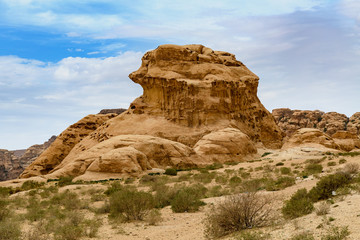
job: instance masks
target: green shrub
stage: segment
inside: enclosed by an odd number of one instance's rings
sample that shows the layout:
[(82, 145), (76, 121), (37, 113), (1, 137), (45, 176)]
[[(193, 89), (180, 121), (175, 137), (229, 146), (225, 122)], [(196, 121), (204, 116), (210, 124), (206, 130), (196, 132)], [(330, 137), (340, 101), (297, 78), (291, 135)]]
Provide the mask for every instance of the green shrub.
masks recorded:
[(28, 190), (36, 188), (38, 188), (44, 185), (44, 183), (37, 182), (35, 181), (30, 180), (26, 181), (22, 184), (21, 189), (25, 191)]
[(276, 166), (283, 166), (285, 164), (283, 162), (279, 162), (274, 165)]
[(13, 190), (11, 189), (13, 188), (7, 187), (0, 187), (0, 198), (2, 197), (6, 197), (10, 195)]
[(360, 152), (345, 152), (341, 153), (338, 153), (339, 156), (349, 156), (353, 157), (358, 156), (360, 155)]
[(0, 222), (0, 240), (20, 240), (21, 238), (21, 232), (19, 224), (15, 222), (11, 221), (2, 221), (4, 222)]
[(229, 193), (230, 192), (226, 189), (225, 189), (218, 185), (214, 186), (210, 188), (209, 189), (206, 195), (206, 197), (219, 197), (224, 195), (228, 195)]
[(309, 195), (310, 197), (314, 202), (320, 200), (324, 200), (329, 198), (332, 196), (332, 192), (337, 190), (337, 189), (346, 185), (350, 183), (352, 177), (348, 174), (343, 172), (337, 172), (337, 173), (322, 177), (318, 182), (315, 187), (314, 187), (309, 191)]
[(50, 203), (53, 204), (57, 205), (62, 206), (66, 209), (71, 210), (79, 209), (82, 208), (84, 203), (80, 200), (78, 196), (75, 192), (71, 192), (68, 190), (65, 191), (60, 193), (55, 194), (50, 200)]
[(73, 184), (73, 182), (72, 182), (74, 177), (70, 176), (62, 176), (61, 178), (60, 176), (58, 183), (57, 183), (59, 187), (63, 187), (64, 186)]
[(290, 240), (315, 240), (313, 234), (308, 232), (302, 232), (304, 233), (300, 233), (293, 236)]
[(263, 153), (261, 157), (264, 157), (273, 153), (270, 152), (265, 152), (264, 155)]
[(272, 199), (267, 196), (258, 194), (257, 192), (250, 192), (242, 194), (234, 195), (226, 197), (224, 201), (218, 204), (214, 207), (211, 210), (207, 215), (205, 222), (205, 235), (210, 238), (214, 238), (221, 237), (240, 230), (249, 228), (265, 226), (271, 221), (272, 207)]
[(286, 176), (282, 177), (281, 177), (276, 180), (270, 179), (267, 182), (265, 188), (268, 191), (276, 191), (281, 190), (287, 187), (291, 186), (295, 184), (295, 178)]
[(327, 166), (336, 166), (336, 162), (332, 161), (331, 161), (327, 163)]
[(312, 202), (308, 195), (307, 189), (303, 188), (304, 189), (299, 189), (296, 193), (292, 195), (291, 199), (286, 201), (282, 209), (282, 212), (285, 218), (289, 218), (291, 219), (295, 218), (311, 213), (314, 209), (313, 203)]
[(343, 164), (346, 163), (346, 159), (343, 158), (339, 160), (339, 164)]
[(177, 175), (177, 170), (173, 168), (168, 168), (166, 169), (164, 174), (166, 175), (175, 176)]
[(148, 224), (150, 225), (154, 225), (154, 226), (158, 224), (158, 223), (162, 221), (162, 219), (161, 212), (157, 209), (152, 209), (147, 215), (145, 219)]
[(169, 206), (171, 201), (175, 196), (177, 191), (177, 189), (173, 188), (170, 187), (163, 184), (164, 185), (158, 185), (155, 191), (154, 199), (155, 201), (155, 207), (158, 208), (162, 208), (166, 206)]
[(237, 176), (234, 176), (229, 179), (229, 184), (232, 185), (237, 185), (241, 183), (242, 182), (241, 178)]
[(194, 212), (198, 210), (200, 206), (204, 205), (205, 203), (200, 200), (202, 196), (203, 197), (204, 193), (204, 189), (200, 189), (202, 188), (198, 186), (189, 186), (191, 187), (186, 187), (182, 188), (178, 191), (174, 197), (170, 202), (172, 211), (177, 213), (184, 212)]
[(210, 170), (214, 170), (218, 169), (223, 168), (223, 164), (216, 162), (212, 164), (205, 167), (205, 169)]
[(9, 203), (5, 200), (0, 198), (0, 222), (5, 220), (10, 214), (10, 211), (7, 206), (8, 204)]
[(345, 227), (340, 227), (334, 226), (329, 229), (327, 234), (320, 239), (323, 240), (342, 240), (348, 238), (346, 237), (350, 235), (350, 233), (347, 226)]
[(280, 170), (281, 174), (290, 174), (291, 172), (291, 168), (285, 167), (281, 167)]
[(228, 181), (228, 179), (226, 175), (223, 174), (221, 175), (216, 176), (215, 181), (217, 183), (222, 184), (226, 184)]
[(321, 164), (314, 163), (310, 163), (305, 166), (305, 175), (310, 175), (320, 173), (322, 172), (323, 168)]
[(216, 176), (216, 173), (214, 172), (202, 172), (198, 174), (195, 174), (193, 177), (195, 181), (207, 184), (211, 182)]
[(266, 240), (270, 239), (270, 234), (261, 232), (262, 231), (254, 231), (248, 230), (250, 231), (242, 231), (238, 234), (236, 236), (234, 239), (235, 240)]
[(124, 217), (126, 221), (133, 220), (143, 220), (143, 219), (147, 212), (155, 206), (154, 197), (149, 193), (133, 190), (125, 189), (123, 190), (114, 192), (110, 197), (110, 210), (111, 216), (115, 217), (122, 216)]

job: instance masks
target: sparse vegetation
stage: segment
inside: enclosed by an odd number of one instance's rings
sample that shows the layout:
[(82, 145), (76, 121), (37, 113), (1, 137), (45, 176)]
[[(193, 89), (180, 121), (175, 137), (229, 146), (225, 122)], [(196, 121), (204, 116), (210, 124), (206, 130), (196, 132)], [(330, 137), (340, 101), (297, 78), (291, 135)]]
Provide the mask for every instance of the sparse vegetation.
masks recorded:
[(202, 186), (198, 185), (193, 186), (180, 188), (177, 192), (173, 199), (171, 199), (170, 203), (172, 211), (177, 213), (186, 212), (194, 212), (199, 210), (199, 207), (205, 205), (205, 203), (200, 200), (204, 195), (207, 190), (207, 189)]
[(175, 176), (177, 175), (177, 170), (173, 168), (168, 168), (166, 169), (164, 174), (166, 175)]
[(310, 163), (305, 166), (304, 175), (308, 175), (307, 176), (319, 173), (321, 173), (323, 169), (322, 165), (317, 163)]
[(250, 192), (241, 194), (229, 196), (222, 202), (213, 207), (205, 220), (205, 228), (206, 226), (205, 235), (208, 237), (220, 237), (240, 230), (267, 225), (271, 219), (272, 209), (272, 200), (269, 196), (265, 196), (255, 192)]
[(319, 216), (325, 215), (329, 213), (330, 211), (330, 205), (326, 202), (322, 202), (315, 210), (316, 214)]
[(316, 186), (312, 188), (309, 192), (309, 196), (314, 202), (320, 200), (325, 200), (327, 199), (333, 195), (333, 191), (335, 191), (339, 188), (344, 186), (350, 183), (351, 179), (350, 175), (344, 172), (337, 172), (337, 173), (329, 175), (322, 177), (316, 185)]
[(304, 232), (297, 234), (293, 236), (290, 240), (314, 240), (314, 237), (312, 233), (307, 232)]
[(322, 237), (321, 240), (342, 240), (348, 238), (346, 237), (350, 235), (350, 233), (347, 226), (345, 227), (340, 227), (334, 226), (330, 228), (325, 236)]
[(308, 194), (307, 190), (304, 187), (303, 189), (299, 189), (296, 193), (292, 195), (291, 199), (286, 201), (282, 209), (282, 212), (285, 218), (289, 218), (291, 219), (299, 217), (310, 213), (314, 210), (314, 206)]
[(124, 188), (123, 190), (113, 192), (110, 196), (110, 216), (115, 217), (123, 217), (125, 221), (138, 220), (143, 220), (146, 214), (155, 206), (155, 202), (153, 196), (149, 193), (141, 191), (133, 190)]

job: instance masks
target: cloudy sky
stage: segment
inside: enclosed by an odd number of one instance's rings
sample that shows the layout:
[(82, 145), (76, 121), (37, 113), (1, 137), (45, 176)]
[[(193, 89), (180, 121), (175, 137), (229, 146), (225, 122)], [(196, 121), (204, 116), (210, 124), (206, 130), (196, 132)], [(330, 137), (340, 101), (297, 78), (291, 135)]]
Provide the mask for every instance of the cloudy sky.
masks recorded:
[(141, 56), (147, 51), (165, 43), (182, 44), (199, 43), (214, 49), (231, 52), (260, 77), (259, 97), (268, 110), (283, 107), (295, 109), (319, 109), (326, 112), (335, 111), (351, 116), (360, 109), (360, 0), (205, 0), (131, 0), (0, 0), (0, 149), (21, 149), (46, 140), (52, 135), (57, 135), (68, 126), (88, 114), (99, 112), (103, 108), (127, 108), (132, 100), (143, 93), (141, 87), (133, 83), (127, 76), (139, 67)]

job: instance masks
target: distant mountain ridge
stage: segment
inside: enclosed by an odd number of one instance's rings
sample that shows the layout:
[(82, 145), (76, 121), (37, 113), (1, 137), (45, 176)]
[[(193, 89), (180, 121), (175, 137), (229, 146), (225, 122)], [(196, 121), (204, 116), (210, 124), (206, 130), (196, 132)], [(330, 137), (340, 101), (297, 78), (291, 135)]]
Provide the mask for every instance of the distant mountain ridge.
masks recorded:
[(37, 144), (32, 146), (27, 149), (17, 150), (12, 151), (4, 149), (0, 149), (0, 181), (3, 181), (17, 178), (31, 162), (32, 162), (46, 149), (56, 140), (56, 136), (52, 136), (50, 139), (42, 144)]

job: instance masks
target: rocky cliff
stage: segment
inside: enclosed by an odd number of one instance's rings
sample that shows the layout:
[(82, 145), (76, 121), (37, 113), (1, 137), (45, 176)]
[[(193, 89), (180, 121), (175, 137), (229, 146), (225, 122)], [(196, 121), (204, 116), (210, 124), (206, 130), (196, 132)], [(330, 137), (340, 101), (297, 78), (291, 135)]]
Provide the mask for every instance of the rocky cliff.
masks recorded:
[(287, 136), (291, 136), (297, 129), (304, 128), (315, 128), (331, 136), (335, 134), (338, 131), (348, 131), (353, 134), (360, 135), (360, 113), (356, 113), (349, 118), (346, 115), (334, 112), (329, 112), (327, 113), (317, 110), (312, 111), (308, 110), (291, 110), (287, 108), (282, 108), (278, 109), (274, 109), (272, 112), (276, 122), (281, 129)]
[(286, 135), (285, 143), (283, 147), (284, 148), (292, 147), (296, 145), (302, 145), (312, 143), (321, 145), (330, 148), (346, 151), (350, 151), (354, 149), (360, 149), (360, 113), (356, 113), (349, 118), (346, 115), (334, 112), (329, 112), (327, 113), (317, 110), (312, 111), (308, 110), (291, 110), (287, 108), (281, 108), (279, 109), (274, 109), (272, 112), (276, 122), (281, 129)]
[(52, 136), (49, 140), (42, 144), (34, 145), (25, 150), (18, 150), (12, 151), (4, 150), (0, 150), (0, 181), (8, 180), (17, 178), (24, 170), (31, 163), (46, 149), (56, 140), (56, 136)]
[(33, 176), (42, 175), (46, 174), (53, 170), (56, 166), (60, 164), (65, 157), (69, 154), (73, 147), (95, 130), (102, 124), (107, 120), (116, 116), (116, 114), (98, 114), (96, 115), (89, 115), (80, 120), (76, 123), (70, 126), (58, 136), (54, 142), (34, 161), (24, 170), (20, 177), (25, 178)]
[(242, 161), (249, 155), (257, 152), (254, 144), (259, 143), (271, 148), (281, 148), (283, 136), (273, 117), (263, 106), (257, 96), (257, 90), (259, 78), (230, 53), (212, 50), (201, 45), (163, 45), (144, 55), (139, 69), (128, 76), (143, 87), (143, 95), (131, 103), (129, 109), (121, 114), (108, 120), (104, 119), (84, 133), (84, 127), (88, 121), (80, 121), (81, 131), (72, 126), (65, 130), (51, 146), (32, 164), (22, 174), (23, 178), (46, 174), (47, 179), (67, 175), (77, 176), (98, 173), (138, 174), (153, 168), (181, 167), (190, 167), (231, 160)]

